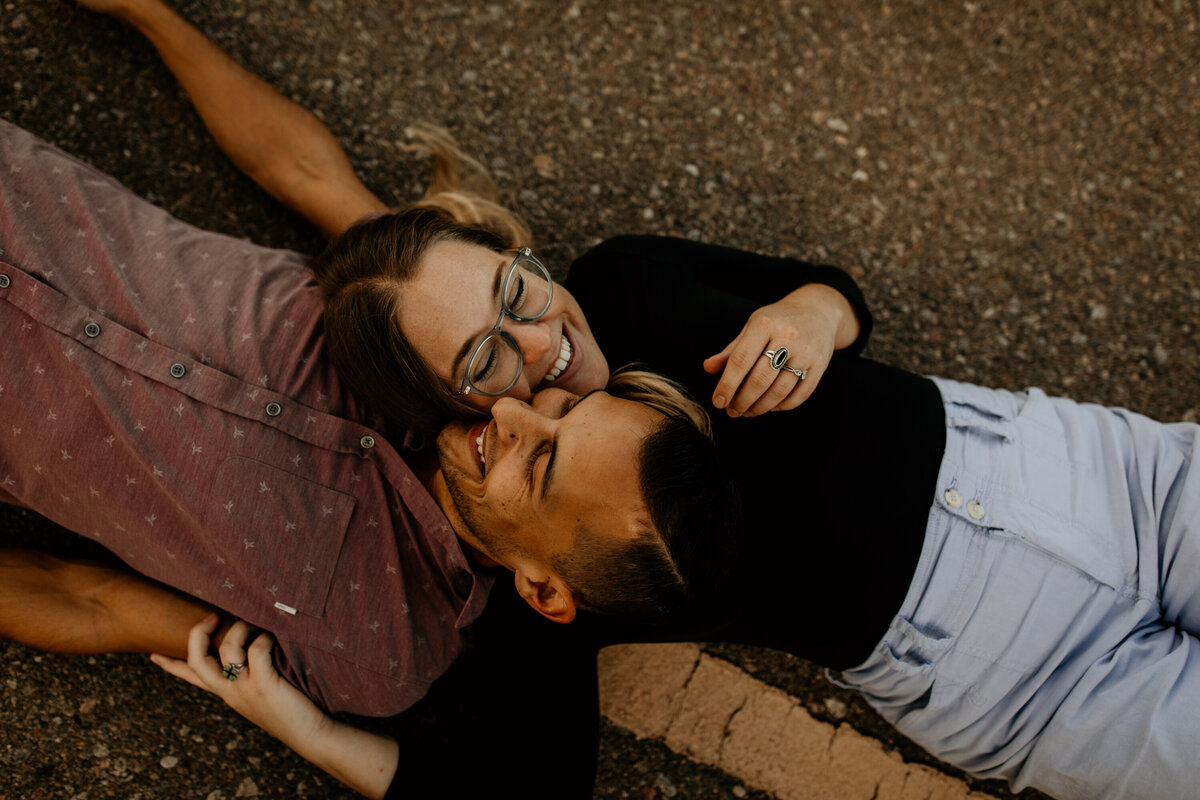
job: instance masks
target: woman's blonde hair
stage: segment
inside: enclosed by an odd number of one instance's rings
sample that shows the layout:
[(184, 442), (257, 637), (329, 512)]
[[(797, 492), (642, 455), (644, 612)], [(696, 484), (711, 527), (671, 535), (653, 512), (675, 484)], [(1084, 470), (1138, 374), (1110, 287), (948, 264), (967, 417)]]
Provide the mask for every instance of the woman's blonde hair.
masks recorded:
[(428, 156), (433, 160), (433, 176), (423, 197), (413, 205), (420, 208), (435, 208), (444, 211), (460, 224), (488, 229), (501, 236), (512, 246), (532, 246), (532, 236), (527, 226), (510, 210), (499, 204), (495, 183), (483, 165), (463, 152), (445, 129), (427, 124), (408, 127), (406, 133), (412, 141), (405, 149)]
[(621, 398), (639, 402), (652, 408), (670, 418), (688, 422), (708, 438), (712, 438), (711, 420), (704, 408), (678, 383), (657, 373), (647, 370), (636, 364), (630, 364), (613, 372), (606, 387), (608, 393)]

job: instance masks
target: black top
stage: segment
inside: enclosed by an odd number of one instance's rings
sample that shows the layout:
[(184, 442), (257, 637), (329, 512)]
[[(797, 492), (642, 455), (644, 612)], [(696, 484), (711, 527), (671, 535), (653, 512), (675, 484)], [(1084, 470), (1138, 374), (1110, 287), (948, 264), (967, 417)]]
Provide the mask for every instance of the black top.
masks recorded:
[[(639, 361), (685, 385), (712, 413), (717, 443), (734, 472), (744, 503), (744, 549), (730, 621), (703, 634), (705, 639), (774, 647), (838, 669), (853, 666), (865, 659), (901, 606), (919, 556), (945, 442), (944, 412), (937, 388), (930, 380), (858, 357), (872, 325), (861, 291), (840, 269), (679, 240), (654, 237), (621, 237), (601, 244), (576, 261), (565, 285), (575, 294), (611, 367)], [(710, 405), (717, 378), (702, 371), (701, 362), (733, 340), (754, 310), (811, 281), (836, 287), (856, 309), (863, 330), (855, 344), (836, 354), (813, 395), (799, 409), (734, 420)]]
[[(477, 796), (495, 789), (496, 776), (538, 773), (559, 797), (591, 798), (598, 731), (596, 649), (613, 642), (681, 640), (727, 641), (777, 648), (839, 669), (861, 663), (882, 636), (901, 603), (917, 562), (944, 442), (944, 414), (936, 388), (930, 381), (844, 353), (860, 351), (872, 323), (861, 294), (852, 280), (840, 270), (670, 239), (627, 237), (606, 242), (577, 261), (566, 285), (576, 294), (612, 366), (640, 359), (682, 382), (707, 406), (717, 379), (703, 372), (700, 362), (732, 341), (752, 311), (811, 281), (836, 287), (857, 309), (863, 332), (853, 347), (836, 356), (813, 396), (797, 410), (735, 420), (713, 411), (718, 443), (736, 472), (746, 507), (744, 555), (727, 617), (703, 628), (645, 629), (586, 614), (569, 625), (558, 625), (530, 612), (508, 579), (496, 582), (483, 615), (471, 627), (476, 645), (460, 656), (422, 702), (386, 724), (405, 756), (386, 797), (434, 793), (446, 796)], [(458, 769), (464, 752), (471, 754), (473, 770)]]

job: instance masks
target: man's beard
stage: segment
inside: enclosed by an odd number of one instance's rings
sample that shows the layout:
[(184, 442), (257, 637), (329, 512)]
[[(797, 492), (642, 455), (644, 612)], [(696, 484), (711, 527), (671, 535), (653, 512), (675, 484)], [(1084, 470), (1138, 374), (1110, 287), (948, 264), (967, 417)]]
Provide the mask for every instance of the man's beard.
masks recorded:
[(438, 458), (445, 484), (461, 520), (475, 540), (481, 545), (487, 555), (495, 560), (518, 551), (513, 543), (499, 536), (494, 535), (480, 519), (481, 515), (479, 505), (463, 488), (471, 480), (466, 471), (453, 462), (438, 447)]

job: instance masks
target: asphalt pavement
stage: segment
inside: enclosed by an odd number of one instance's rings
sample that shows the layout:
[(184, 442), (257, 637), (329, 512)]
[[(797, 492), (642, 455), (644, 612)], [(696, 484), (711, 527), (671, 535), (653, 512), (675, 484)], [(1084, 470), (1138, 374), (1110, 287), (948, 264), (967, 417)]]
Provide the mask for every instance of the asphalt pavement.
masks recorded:
[[(1200, 7), (1192, 0), (1057, 3), (812, 0), (429, 3), (333, 0), (213, 0), (176, 6), (240, 61), (320, 116), (345, 144), (365, 181), (381, 198), (401, 203), (419, 194), (425, 165), (403, 149), (406, 127), (421, 120), (444, 125), (493, 172), (508, 201), (531, 223), (542, 259), (561, 276), (572, 258), (608, 236), (631, 232), (673, 235), (842, 266), (863, 286), (877, 322), (867, 355), (915, 371), (1015, 389), (1031, 385), (1084, 400), (1128, 407), (1162, 419), (1200, 420)], [(702, 645), (693, 649), (606, 654), (607, 712), (597, 797), (664, 798), (854, 797), (847, 781), (880, 765), (874, 797), (1006, 796), (995, 783), (967, 782), (888, 730), (859, 700), (833, 687), (812, 664), (753, 648)], [(0, 642), (0, 798), (123, 798), (342, 797), (350, 794), (228, 711), (135, 656), (60, 657)], [(0, 115), (91, 163), (186, 221), (264, 244), (317, 253), (321, 237), (240, 175), (218, 151), (155, 52), (132, 31), (63, 0), (0, 0)], [(805, 774), (751, 766), (734, 752), (763, 750), (755, 739), (709, 738), (679, 694), (666, 721), (648, 716), (662, 681), (646, 677), (659, 666), (716, 699), (730, 687), (811, 719), (814, 740), (834, 754)], [(0, 540), (73, 548), (73, 540), (34, 515), (0, 512)], [(853, 564), (797, 564), (796, 575), (850, 570)], [(779, 443), (796, 458), (820, 458), (797, 442)], [(871, 513), (869, 486), (854, 513)]]

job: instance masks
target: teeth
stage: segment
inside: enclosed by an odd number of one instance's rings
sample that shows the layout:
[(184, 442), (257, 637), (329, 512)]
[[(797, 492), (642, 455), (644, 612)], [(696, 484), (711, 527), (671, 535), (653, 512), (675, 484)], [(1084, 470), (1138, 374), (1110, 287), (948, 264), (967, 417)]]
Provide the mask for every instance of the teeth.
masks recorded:
[(483, 458), (483, 445), (484, 437), (482, 432), (476, 439), (477, 450), (482, 461)]
[(569, 340), (563, 335), (561, 340), (559, 357), (543, 379), (543, 383), (548, 383), (558, 378), (571, 361), (573, 353)]

